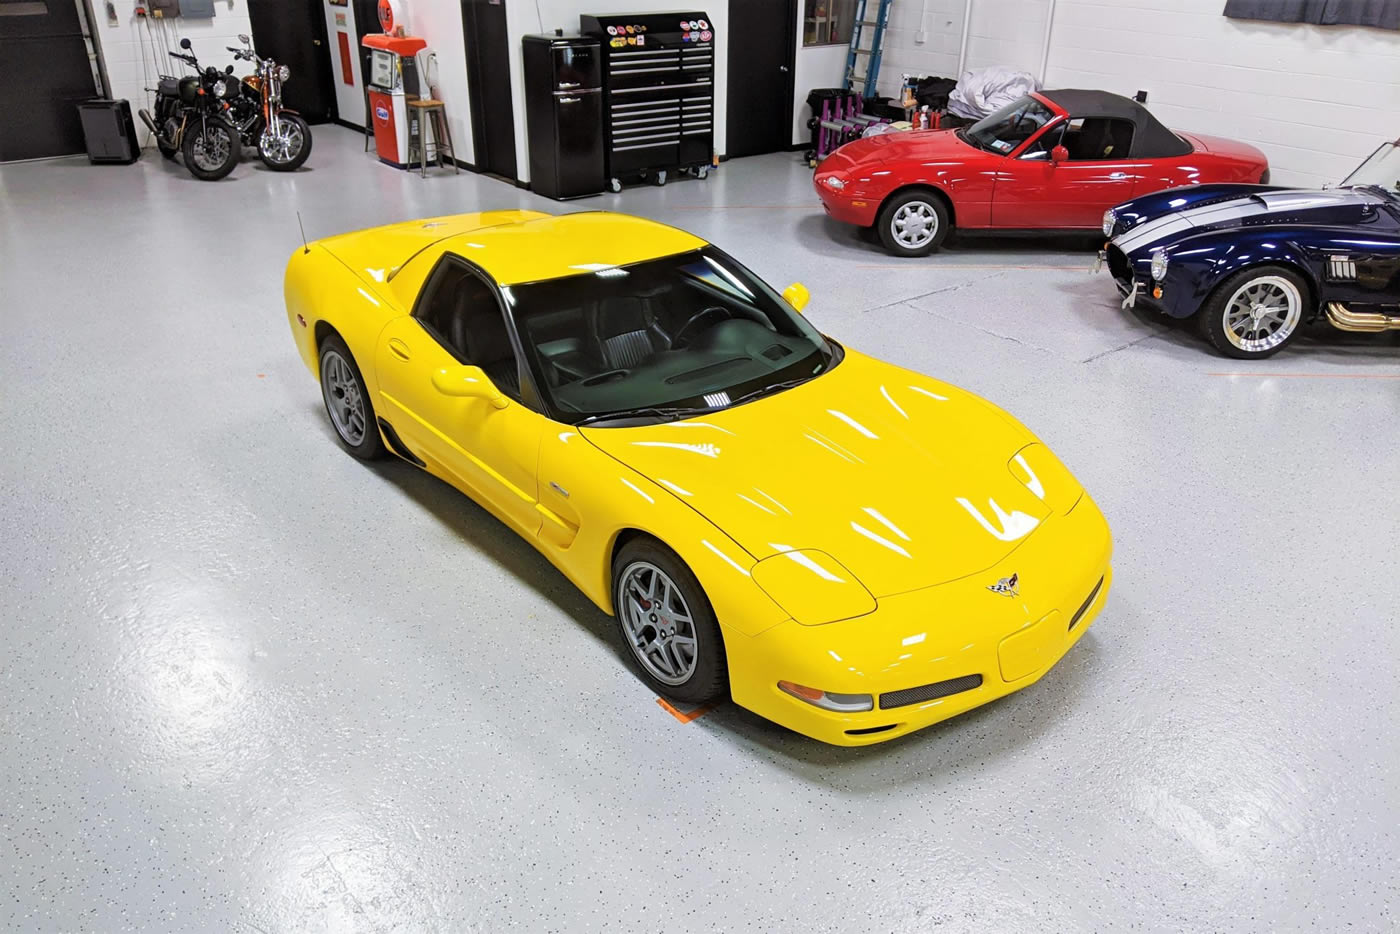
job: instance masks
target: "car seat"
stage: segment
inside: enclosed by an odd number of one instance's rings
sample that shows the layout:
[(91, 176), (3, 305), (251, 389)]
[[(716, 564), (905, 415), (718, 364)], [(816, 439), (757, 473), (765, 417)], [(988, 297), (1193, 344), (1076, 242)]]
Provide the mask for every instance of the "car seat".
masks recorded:
[(670, 343), (656, 325), (648, 310), (645, 299), (634, 296), (619, 296), (600, 299), (594, 311), (593, 337), (597, 343), (596, 350), (605, 370), (633, 368)]

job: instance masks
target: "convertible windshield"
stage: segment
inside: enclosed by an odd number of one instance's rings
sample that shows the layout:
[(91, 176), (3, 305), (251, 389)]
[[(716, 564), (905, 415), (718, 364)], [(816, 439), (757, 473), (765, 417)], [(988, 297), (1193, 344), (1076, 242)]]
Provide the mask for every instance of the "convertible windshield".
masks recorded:
[(591, 269), (584, 274), (503, 289), (545, 400), (562, 420), (599, 422), (614, 418), (667, 418), (726, 406), (815, 377), (833, 363), (836, 350), (762, 281), (717, 249), (709, 248), (626, 266)]
[(1393, 197), (1400, 196), (1400, 146), (1389, 142), (1381, 145), (1376, 151), (1342, 182), (1342, 186), (1377, 186), (1382, 188)]
[(1054, 118), (1054, 114), (1035, 98), (1027, 95), (982, 119), (965, 130), (966, 138), (979, 148), (1007, 155), (1037, 132), (1048, 122)]

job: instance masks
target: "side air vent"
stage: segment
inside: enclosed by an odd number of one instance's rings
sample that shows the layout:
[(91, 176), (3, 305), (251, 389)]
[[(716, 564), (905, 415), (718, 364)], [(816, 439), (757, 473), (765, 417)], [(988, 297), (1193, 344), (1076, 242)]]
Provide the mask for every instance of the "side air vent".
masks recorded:
[(1095, 600), (1101, 589), (1103, 584), (1103, 578), (1101, 578), (1083, 603), (1074, 614), (1071, 619), (1068, 626), (1067, 631), (1072, 631), (1075, 626), (1086, 613)]
[(880, 694), (880, 708), (885, 709), (901, 707), (965, 692), (980, 686), (983, 682), (982, 674), (972, 674), (961, 677), (898, 691)]
[(1333, 281), (1355, 281), (1357, 277), (1356, 261), (1347, 255), (1333, 254), (1328, 257), (1328, 278)]

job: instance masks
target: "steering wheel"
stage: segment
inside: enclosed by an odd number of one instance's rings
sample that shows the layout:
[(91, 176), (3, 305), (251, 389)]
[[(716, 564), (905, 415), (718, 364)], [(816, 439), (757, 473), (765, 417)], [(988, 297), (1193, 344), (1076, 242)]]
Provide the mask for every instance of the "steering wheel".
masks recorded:
[(671, 340), (671, 349), (678, 349), (683, 348), (695, 334), (702, 329), (701, 323), (716, 317), (726, 320), (732, 317), (731, 312), (726, 308), (719, 306), (710, 306), (691, 316), (677, 331)]

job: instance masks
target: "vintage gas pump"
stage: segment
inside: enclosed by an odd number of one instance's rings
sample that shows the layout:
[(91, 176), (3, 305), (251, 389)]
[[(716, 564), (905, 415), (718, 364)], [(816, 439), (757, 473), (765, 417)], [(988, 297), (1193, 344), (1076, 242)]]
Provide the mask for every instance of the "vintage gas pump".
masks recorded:
[(361, 42), (370, 52), (370, 73), (367, 80), (369, 103), (367, 119), (371, 121), (378, 155), (382, 162), (401, 168), (407, 167), (410, 137), (422, 131), (414, 118), (411, 122), (407, 101), (420, 97), (420, 83), (416, 54), (427, 46), (425, 39), (404, 34), (401, 9), (395, 0), (379, 0), (379, 18), (383, 34), (367, 34)]

